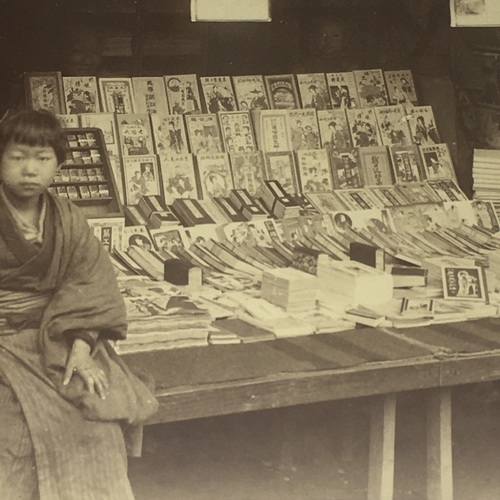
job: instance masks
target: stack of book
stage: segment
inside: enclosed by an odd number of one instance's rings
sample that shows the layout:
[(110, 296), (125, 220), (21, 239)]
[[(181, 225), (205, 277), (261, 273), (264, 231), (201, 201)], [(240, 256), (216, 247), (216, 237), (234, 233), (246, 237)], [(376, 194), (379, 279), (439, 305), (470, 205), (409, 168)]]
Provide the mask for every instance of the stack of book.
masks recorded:
[(278, 181), (274, 180), (264, 180), (256, 194), (256, 197), (260, 198), (268, 211), (276, 218), (281, 219), (299, 217), (301, 212), (301, 205), (295, 197), (291, 196), (286, 192)]
[(323, 292), (323, 296), (344, 304), (354, 306), (360, 305), (368, 307), (385, 303), (391, 301), (393, 290), (393, 280), (391, 274), (385, 272), (355, 261), (345, 260), (341, 261), (335, 260), (322, 253), (318, 258), (317, 275), (319, 288)]
[(309, 274), (293, 268), (277, 268), (263, 272), (262, 279), (261, 297), (271, 303), (281, 307), (288, 312), (298, 312), (312, 310), (316, 309), (316, 299), (317, 281), (316, 277)]
[(498, 215), (500, 206), (500, 151), (491, 149), (474, 149), (473, 165), (472, 169), (474, 198), (480, 200), (485, 200), (492, 201)]
[(238, 211), (242, 213), (246, 220), (259, 220), (268, 219), (268, 213), (257, 202), (246, 189), (232, 189), (229, 197)]
[(176, 198), (171, 206), (173, 211), (184, 226), (191, 227), (200, 224), (213, 224), (214, 221), (202, 206), (197, 199), (187, 198)]
[(180, 225), (180, 221), (179, 220), (169, 207), (165, 206), (159, 196), (142, 196), (137, 206), (138, 211), (147, 223), (148, 227), (156, 229), (159, 228), (167, 228)]

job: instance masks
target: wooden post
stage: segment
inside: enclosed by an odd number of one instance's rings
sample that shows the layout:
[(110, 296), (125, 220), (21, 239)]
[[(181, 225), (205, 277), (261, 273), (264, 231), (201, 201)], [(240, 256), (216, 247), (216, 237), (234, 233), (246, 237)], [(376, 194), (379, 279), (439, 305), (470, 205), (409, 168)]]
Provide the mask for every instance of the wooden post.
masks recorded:
[(368, 500), (392, 500), (394, 489), (394, 465), (395, 443), (396, 403), (396, 396), (394, 393), (379, 397), (374, 401), (372, 409), (369, 464)]
[(427, 500), (453, 500), (452, 454), (451, 399), (451, 390), (448, 388), (439, 388), (431, 391), (428, 398), (427, 423)]

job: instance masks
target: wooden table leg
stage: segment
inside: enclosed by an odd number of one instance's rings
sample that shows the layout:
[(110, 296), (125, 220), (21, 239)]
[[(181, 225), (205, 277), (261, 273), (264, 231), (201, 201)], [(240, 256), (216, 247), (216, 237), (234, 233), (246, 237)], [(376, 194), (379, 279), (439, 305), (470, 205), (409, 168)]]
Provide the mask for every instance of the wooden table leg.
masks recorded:
[(392, 500), (394, 491), (394, 465), (395, 443), (396, 403), (396, 394), (390, 394), (378, 398), (374, 401), (372, 411), (369, 463), (368, 500)]
[(427, 500), (453, 500), (452, 454), (451, 401), (451, 390), (448, 388), (440, 388), (429, 392), (427, 416)]

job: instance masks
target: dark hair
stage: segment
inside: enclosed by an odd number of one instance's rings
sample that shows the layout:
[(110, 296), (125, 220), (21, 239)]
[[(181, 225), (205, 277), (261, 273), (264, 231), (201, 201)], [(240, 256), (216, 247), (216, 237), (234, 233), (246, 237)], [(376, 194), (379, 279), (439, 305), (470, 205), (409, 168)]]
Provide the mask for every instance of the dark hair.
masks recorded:
[(53, 147), (58, 163), (63, 163), (67, 158), (67, 147), (65, 138), (62, 127), (55, 115), (45, 110), (39, 110), (27, 109), (8, 116), (4, 120), (0, 122), (0, 158), (2, 157), (7, 145), (11, 143), (24, 144), (31, 146)]

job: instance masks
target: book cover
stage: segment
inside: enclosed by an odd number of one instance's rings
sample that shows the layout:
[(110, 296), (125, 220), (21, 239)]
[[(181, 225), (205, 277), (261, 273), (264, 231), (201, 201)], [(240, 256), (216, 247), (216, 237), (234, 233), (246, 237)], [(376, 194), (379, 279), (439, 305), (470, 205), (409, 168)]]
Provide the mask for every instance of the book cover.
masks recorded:
[(385, 270), (385, 254), (383, 250), (375, 246), (360, 242), (350, 242), (349, 253), (350, 259), (364, 264), (371, 267), (381, 270)]
[(358, 151), (362, 169), (364, 181), (366, 186), (380, 186), (389, 185), (393, 183), (391, 167), (386, 146), (374, 146), (372, 147), (360, 147)]
[(165, 156), (172, 156), (185, 155), (189, 153), (186, 133), (183, 116), (178, 114), (163, 114), (155, 113), (150, 116), (152, 125), (152, 129), (156, 153)]
[(212, 199), (221, 212), (226, 218), (228, 221), (235, 222), (242, 222), (247, 220), (240, 210), (236, 206), (232, 199), (228, 197), (216, 197)]
[(255, 133), (259, 149), (264, 152), (274, 152), (291, 151), (292, 147), (289, 131), (289, 117), (286, 110), (264, 110), (253, 112), (253, 118), (255, 129)]
[(297, 152), (297, 168), (300, 192), (303, 193), (329, 191), (333, 190), (332, 179), (327, 150), (322, 149), (316, 150), (301, 150)]
[(353, 108), (360, 107), (359, 97), (358, 95), (357, 88), (353, 72), (335, 72), (326, 74), (327, 83), (333, 108)]
[(270, 108), (268, 98), (266, 94), (263, 77), (260, 75), (250, 75), (246, 76), (233, 76), (232, 79), (238, 108), (240, 111), (258, 109), (265, 110)]
[(406, 106), (410, 105), (418, 105), (418, 100), (412, 73), (410, 69), (405, 69), (401, 70), (388, 70), (384, 71), (384, 75), (386, 86), (388, 92), (389, 104), (401, 104)]
[(413, 143), (419, 145), (425, 145), (442, 143), (441, 141), (434, 116), (432, 106), (425, 105), (427, 106), (416, 106), (406, 109), (408, 118), (408, 122), (412, 136)]
[(234, 91), (232, 85), (230, 76), (207, 76), (205, 77), (200, 77), (200, 82), (203, 94), (205, 105), (208, 113), (217, 113), (221, 111), (236, 111), (236, 101)]
[(402, 105), (392, 105), (394, 106), (375, 107), (375, 113), (381, 137), (382, 144), (386, 146), (398, 145), (402, 146), (412, 144), (412, 139), (411, 134), (406, 117), (405, 111)]
[(353, 210), (367, 210), (381, 208), (380, 203), (376, 198), (372, 196), (370, 192), (361, 188), (356, 189), (350, 189), (340, 190), (335, 193), (338, 198), (348, 207)]
[(300, 245), (298, 245), (293, 248), (293, 255), (291, 265), (294, 268), (312, 275), (316, 275), (317, 271), (318, 257), (321, 252), (318, 250)]
[(485, 282), (484, 269), (477, 267), (453, 267), (444, 266), (442, 269), (442, 278), (444, 298), (448, 300), (462, 300), (483, 302), (488, 303), (488, 293)]
[(125, 203), (128, 205), (136, 205), (143, 196), (156, 195), (160, 195), (160, 187), (158, 167), (156, 156), (152, 155), (138, 155), (134, 156), (129, 156), (124, 158), (124, 187)]
[(24, 85), (26, 104), (33, 109), (45, 109), (55, 114), (62, 114), (66, 113), (63, 83), (61, 72), (24, 72)]
[(157, 77), (150, 76), (146, 77), (133, 77), (132, 80), (135, 109), (135, 113), (148, 113), (152, 115), (156, 114), (160, 114), (164, 115), (169, 113), (164, 79), (159, 76)]
[(120, 249), (123, 247), (123, 233), (125, 221), (123, 217), (115, 217), (109, 218), (103, 217), (101, 218), (89, 218), (88, 223), (94, 234), (99, 240), (108, 252), (112, 252), (115, 248)]
[(98, 96), (97, 79), (95, 76), (70, 76), (62, 78), (63, 82), (65, 106), (67, 114), (95, 113), (100, 111), (100, 105)]
[(159, 154), (159, 161), (161, 176), (162, 194), (166, 204), (171, 205), (176, 198), (198, 198), (194, 161), (191, 154), (177, 155), (172, 156), (167, 154)]
[(392, 207), (405, 205), (410, 203), (410, 201), (406, 199), (397, 191), (395, 186), (371, 186), (368, 188), (370, 192), (380, 200), (385, 207)]
[(429, 186), (433, 189), (442, 201), (454, 201), (467, 200), (468, 198), (458, 186), (456, 182), (452, 179), (432, 179), (426, 181)]
[(281, 152), (268, 152), (264, 153), (265, 171), (265, 176), (266, 180), (275, 180), (279, 182), (286, 193), (295, 193), (299, 192), (297, 173), (294, 155), (292, 151), (285, 151)]
[(252, 152), (237, 152), (229, 154), (231, 168), (235, 189), (245, 189), (253, 196), (255, 195), (265, 177), (265, 171), (263, 155), (260, 151), (256, 151)]
[(249, 111), (235, 111), (231, 112), (219, 112), (219, 119), (225, 151), (229, 153), (238, 152), (250, 152), (256, 150), (256, 143)]
[(299, 92), (302, 105), (302, 108), (313, 108), (317, 110), (325, 110), (332, 109), (332, 105), (324, 73), (315, 73), (311, 74), (296, 74)]
[(68, 114), (64, 113), (66, 114), (57, 114), (56, 116), (58, 119), (60, 123), (63, 128), (79, 128), (80, 126), (79, 115), (75, 114)]
[(339, 109), (325, 110), (318, 110), (317, 115), (318, 123), (321, 143), (321, 147), (329, 151), (343, 151), (351, 149), (352, 145), (348, 123), (344, 108)]
[(194, 155), (205, 154), (212, 154), (224, 152), (220, 127), (217, 115), (213, 114), (195, 115), (185, 115), (186, 125), (191, 151)]
[(370, 108), (366, 108), (362, 109), (347, 109), (346, 112), (353, 145), (355, 147), (359, 147), (378, 146), (383, 145), (381, 140), (376, 117), (374, 109)]
[(359, 157), (358, 150), (355, 148), (349, 151), (339, 152), (332, 152), (330, 155), (330, 160), (333, 177), (333, 185), (335, 189), (356, 188), (363, 187), (363, 180)]
[(446, 179), (448, 178), (456, 180), (456, 173), (447, 143), (439, 143), (441, 144), (429, 145), (420, 145), (420, 152), (422, 157), (424, 170), (424, 177), (427, 179)]
[(234, 188), (232, 176), (228, 156), (226, 153), (220, 153), (218, 154), (199, 154), (197, 157), (197, 165), (201, 189), (201, 197), (204, 199), (218, 197), (225, 197), (229, 196), (230, 190)]
[(188, 74), (184, 75), (167, 75), (163, 77), (167, 95), (169, 114), (197, 114), (202, 112), (201, 105), (201, 101), (197, 78), (196, 74)]
[(117, 129), (123, 157), (141, 155), (150, 155), (154, 154), (152, 132), (148, 114), (117, 114)]
[(470, 203), (476, 225), (481, 228), (485, 228), (497, 232), (500, 230), (500, 226), (498, 217), (494, 206), (492, 202), (486, 201), (474, 200), (470, 202)]
[(315, 193), (306, 193), (305, 196), (314, 207), (322, 214), (327, 214), (331, 212), (335, 212), (340, 210), (344, 210), (347, 208), (339, 199), (334, 193), (324, 192), (326, 193), (317, 192)]
[(305, 149), (311, 150), (320, 148), (320, 140), (318, 123), (315, 109), (297, 109), (297, 110), (288, 110), (289, 124), (289, 133), (291, 141), (291, 146), (294, 151)]
[(107, 78), (99, 78), (98, 82), (101, 104), (103, 112), (113, 112), (119, 114), (129, 114), (135, 112), (135, 105), (133, 97), (133, 90), (131, 78), (105, 77)]
[(183, 246), (181, 234), (181, 230), (177, 229), (170, 229), (159, 228), (155, 229), (150, 229), (150, 233), (153, 240), (156, 248), (161, 251), (163, 249), (170, 253), (174, 247), (181, 247)]
[(394, 177), (397, 183), (415, 182), (423, 180), (422, 170), (423, 170), (422, 162), (420, 156), (417, 145), (409, 145), (407, 146), (391, 146), (389, 149), (391, 158)]
[(411, 183), (397, 184), (396, 187), (397, 191), (402, 194), (402, 196), (412, 204), (417, 203), (439, 203), (441, 200), (433, 190), (429, 187), (427, 183), (423, 182), (409, 182)]
[(353, 72), (360, 103), (359, 107), (369, 107), (384, 106), (388, 105), (388, 97), (383, 74), (382, 69), (367, 69), (365, 70), (354, 70)]
[(298, 92), (295, 80), (293, 74), (285, 74), (281, 75), (265, 75), (264, 80), (268, 96), (271, 109), (299, 109), (300, 105)]

